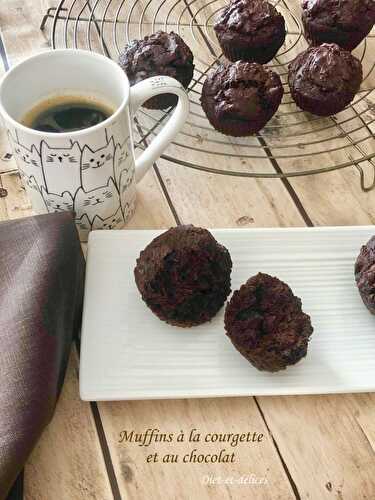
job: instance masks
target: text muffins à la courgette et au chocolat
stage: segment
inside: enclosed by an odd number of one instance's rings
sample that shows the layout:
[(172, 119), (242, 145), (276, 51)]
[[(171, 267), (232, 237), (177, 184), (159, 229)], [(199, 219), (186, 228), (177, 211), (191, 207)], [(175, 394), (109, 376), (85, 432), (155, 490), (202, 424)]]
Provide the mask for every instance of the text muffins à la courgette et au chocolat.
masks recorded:
[[(214, 30), (223, 53), (228, 62), (219, 65), (208, 74), (202, 88), (201, 105), (210, 123), (217, 131), (229, 136), (248, 136), (258, 133), (276, 113), (283, 97), (283, 87), (278, 73), (265, 65), (276, 56), (285, 41), (285, 20), (276, 7), (264, 0), (232, 0), (219, 13), (214, 24)], [(344, 110), (354, 98), (360, 87), (363, 77), (361, 61), (350, 53), (370, 32), (375, 22), (375, 1), (369, 0), (304, 0), (302, 4), (302, 19), (306, 39), (310, 45), (289, 64), (288, 81), (292, 98), (301, 110), (320, 116), (329, 116)], [(194, 65), (194, 55), (182, 37), (173, 32), (169, 33), (159, 31), (140, 40), (133, 40), (126, 46), (119, 59), (119, 63), (128, 76), (131, 85), (151, 76), (164, 75), (176, 78), (186, 90), (193, 79)], [(145, 108), (164, 109), (177, 104), (177, 98), (169, 93), (152, 98), (144, 103)]]

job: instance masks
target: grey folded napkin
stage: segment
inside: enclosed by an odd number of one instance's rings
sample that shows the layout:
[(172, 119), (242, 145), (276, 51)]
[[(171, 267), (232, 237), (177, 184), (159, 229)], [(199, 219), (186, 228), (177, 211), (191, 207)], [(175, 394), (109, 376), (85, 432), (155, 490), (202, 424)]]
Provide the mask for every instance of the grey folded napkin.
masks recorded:
[[(63, 382), (72, 339), (80, 324), (84, 277), (84, 260), (75, 226), (70, 212), (50, 214), (0, 223), (0, 500), (6, 498), (43, 430), (52, 417)], [(22, 494), (22, 482), (20, 479), (12, 491), (12, 499)]]

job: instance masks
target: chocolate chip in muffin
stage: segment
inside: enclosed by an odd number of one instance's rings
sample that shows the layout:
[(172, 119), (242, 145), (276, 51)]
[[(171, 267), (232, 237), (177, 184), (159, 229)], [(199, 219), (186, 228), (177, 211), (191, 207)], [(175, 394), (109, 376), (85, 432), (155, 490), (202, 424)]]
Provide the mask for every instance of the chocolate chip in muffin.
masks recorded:
[(323, 44), (317, 47), (311, 47), (299, 54), (289, 66), (288, 79), (292, 97), (298, 106), (304, 110), (320, 116), (329, 116), (341, 111), (351, 102), (358, 91), (362, 80), (362, 67), (360, 61), (349, 52), (334, 44)]
[[(194, 70), (193, 55), (190, 49), (179, 35), (173, 32), (169, 33), (159, 31), (141, 40), (133, 40), (127, 45), (119, 58), (119, 64), (127, 75), (131, 86), (149, 77), (161, 75), (171, 77), (177, 80), (187, 89), (192, 79)], [(145, 102), (143, 106), (150, 109), (163, 109), (177, 104), (177, 96), (170, 94), (162, 94), (153, 97)]]
[(232, 136), (248, 136), (261, 130), (276, 112), (283, 96), (283, 88), (279, 76), (268, 68), (256, 63), (237, 61), (236, 63), (219, 66), (215, 71), (209, 74), (203, 85), (201, 100), (201, 105), (213, 127), (224, 134)]

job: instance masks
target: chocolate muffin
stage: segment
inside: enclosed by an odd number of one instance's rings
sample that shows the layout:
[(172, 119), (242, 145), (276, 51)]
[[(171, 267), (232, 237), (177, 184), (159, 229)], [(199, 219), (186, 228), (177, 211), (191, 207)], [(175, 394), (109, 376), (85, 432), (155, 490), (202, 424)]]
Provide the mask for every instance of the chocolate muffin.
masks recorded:
[(313, 330), (309, 316), (301, 310), (301, 300), (295, 296), (289, 286), (275, 277), (260, 273), (251, 278), (234, 293), (226, 309), (225, 316), (225, 327), (228, 336), (237, 350), (252, 364), (258, 369), (273, 372), (283, 369), (298, 362), (307, 352), (308, 342)]
[(208, 230), (188, 225), (173, 228), (154, 239), (141, 253), (135, 269), (135, 281), (143, 299), (151, 310), (162, 320), (175, 326), (188, 327), (198, 325), (211, 320), (223, 305), (230, 292), (232, 262), (228, 250), (218, 243)]
[(373, 314), (375, 314), (375, 236), (373, 236), (361, 249), (355, 264), (355, 278), (362, 300), (369, 311)]
[[(119, 58), (119, 64), (127, 75), (131, 86), (149, 77), (161, 75), (175, 78), (187, 89), (192, 79), (194, 70), (193, 55), (190, 49), (178, 34), (173, 32), (169, 33), (158, 31), (157, 33), (147, 36), (141, 40), (133, 40), (126, 46)], [(163, 94), (153, 97), (145, 102), (143, 106), (150, 109), (163, 109), (177, 104), (177, 96), (170, 94)]]
[(329, 116), (341, 111), (352, 101), (362, 82), (362, 67), (360, 61), (349, 52), (342, 49), (336, 44), (323, 44), (317, 47), (311, 47), (297, 56), (295, 60), (289, 65), (289, 72), (288, 79), (292, 97), (296, 103), (301, 109), (320, 116)]
[(229, 5), (222, 10), (219, 17), (214, 26), (217, 38), (225, 56), (231, 61), (243, 60), (257, 62), (263, 64), (271, 60), (285, 41), (285, 22), (283, 16), (277, 11), (273, 5), (264, 0), (232, 0)]
[(279, 76), (269, 69), (257, 63), (250, 63), (238, 61), (236, 63), (220, 66), (208, 76), (203, 85), (201, 100), (202, 107), (206, 114), (209, 121), (214, 128), (224, 134), (232, 136), (247, 136), (258, 132), (270, 119), (274, 115), (280, 104), (283, 94), (283, 88)]
[(374, 0), (304, 0), (302, 4), (302, 19), (306, 37), (312, 45), (319, 45), (325, 42), (334, 43), (349, 51), (353, 50), (367, 35), (371, 30), (375, 22), (375, 4)]

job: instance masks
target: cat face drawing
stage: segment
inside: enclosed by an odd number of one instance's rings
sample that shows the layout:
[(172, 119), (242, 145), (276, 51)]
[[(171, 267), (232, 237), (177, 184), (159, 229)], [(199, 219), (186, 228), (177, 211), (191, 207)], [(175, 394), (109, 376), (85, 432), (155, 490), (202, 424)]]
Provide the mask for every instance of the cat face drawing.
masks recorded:
[(35, 181), (40, 187), (44, 185), (43, 170), (42, 172), (41, 158), (38, 152), (36, 147), (32, 145), (30, 150), (24, 146), (20, 144), (14, 140), (8, 131), (8, 137), (11, 144), (16, 161), (19, 168), (23, 173), (25, 175), (29, 177), (34, 177)]
[(120, 226), (124, 224), (124, 220), (121, 209), (119, 208), (116, 213), (112, 215), (106, 219), (103, 220), (101, 217), (97, 216), (93, 219), (92, 229), (99, 229), (110, 230)]
[(88, 146), (83, 146), (81, 164), (82, 168), (82, 186), (85, 191), (90, 191), (100, 187), (106, 186), (110, 177), (114, 178), (114, 142), (113, 138), (103, 147), (97, 150), (93, 150)]
[(41, 159), (37, 150), (35, 146), (32, 146), (31, 150), (29, 150), (25, 147), (15, 142), (14, 147), (14, 153), (19, 160), (26, 166), (33, 166), (41, 168)]
[(53, 193), (49, 193), (42, 187), (42, 193), (48, 212), (52, 213), (56, 212), (69, 211), (73, 211), (73, 199), (70, 193), (66, 191), (59, 195)]
[(77, 219), (86, 214), (91, 223), (92, 223), (95, 217), (97, 216), (104, 220), (116, 213), (120, 206), (119, 194), (112, 178), (110, 178), (107, 185), (87, 192), (81, 188), (78, 190), (74, 200), (74, 209), (77, 215)]
[(80, 167), (81, 151), (78, 143), (72, 143), (68, 148), (51, 148), (45, 141), (41, 141), (41, 155), (43, 168), (47, 191), (50, 193), (61, 194), (68, 190), (73, 197), (77, 190), (81, 185), (81, 176)]

